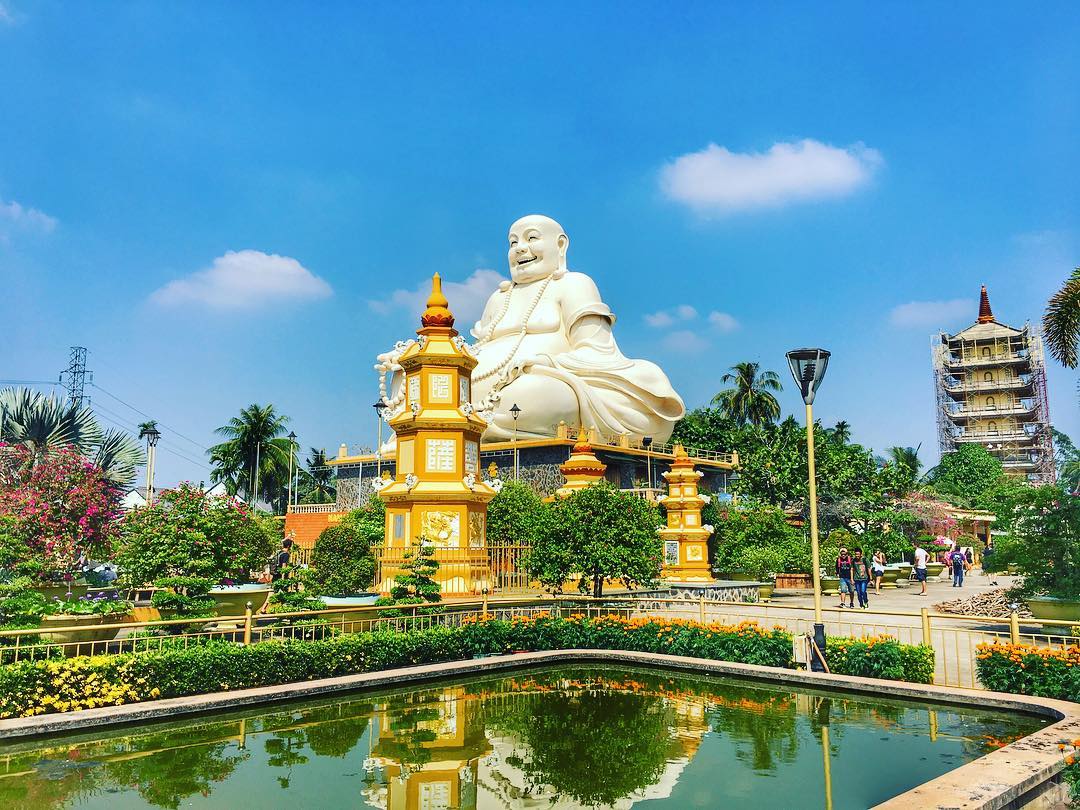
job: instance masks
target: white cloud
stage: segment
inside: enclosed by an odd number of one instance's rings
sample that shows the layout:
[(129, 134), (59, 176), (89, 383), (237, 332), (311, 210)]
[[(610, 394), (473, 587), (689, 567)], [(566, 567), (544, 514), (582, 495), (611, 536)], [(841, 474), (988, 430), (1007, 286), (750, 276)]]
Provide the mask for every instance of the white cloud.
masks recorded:
[(16, 232), (40, 233), (44, 234), (51, 233), (56, 227), (58, 223), (56, 219), (35, 208), (26, 207), (15, 201), (6, 202), (0, 198), (0, 240), (6, 241)]
[(978, 308), (977, 299), (967, 298), (948, 300), (914, 301), (896, 306), (891, 310), (889, 318), (892, 325), (902, 327), (925, 327), (934, 328), (943, 327), (965, 318), (974, 321)]
[(198, 305), (219, 311), (253, 309), (264, 305), (321, 299), (331, 296), (333, 292), (329, 284), (309, 271), (294, 258), (252, 250), (228, 251), (213, 261), (210, 267), (172, 281), (151, 294), (150, 300), (163, 306)]
[(697, 332), (692, 330), (677, 330), (666, 335), (661, 342), (664, 348), (670, 351), (679, 351), (693, 353), (699, 353), (707, 350), (710, 346), (709, 342)]
[(698, 317), (698, 312), (692, 305), (682, 304), (676, 306), (669, 310), (662, 310), (644, 315), (647, 325), (656, 328), (667, 328), (679, 322), (686, 322), (694, 320)]
[(14, 15), (8, 7), (6, 3), (0, 1), (0, 24), (14, 25), (16, 21)]
[(733, 331), (739, 327), (739, 322), (730, 314), (718, 311), (711, 311), (707, 317), (709, 324), (719, 331), (725, 333)]
[[(487, 300), (505, 278), (497, 272), (490, 269), (479, 268), (475, 270), (461, 283), (443, 279), (442, 290), (448, 300), (450, 309), (454, 314), (458, 328), (467, 331), (480, 316)], [(368, 306), (377, 313), (388, 314), (395, 310), (403, 310), (418, 317), (425, 307), (427, 299), (431, 292), (431, 279), (426, 277), (414, 289), (398, 289), (393, 291), (387, 299), (368, 301)]]
[(661, 169), (660, 186), (666, 196), (704, 215), (721, 215), (737, 211), (776, 207), (795, 201), (844, 196), (866, 184), (883, 161), (880, 152), (858, 143), (842, 149), (810, 139), (791, 143), (777, 142), (765, 153), (738, 153), (713, 143), (700, 151), (682, 155)]

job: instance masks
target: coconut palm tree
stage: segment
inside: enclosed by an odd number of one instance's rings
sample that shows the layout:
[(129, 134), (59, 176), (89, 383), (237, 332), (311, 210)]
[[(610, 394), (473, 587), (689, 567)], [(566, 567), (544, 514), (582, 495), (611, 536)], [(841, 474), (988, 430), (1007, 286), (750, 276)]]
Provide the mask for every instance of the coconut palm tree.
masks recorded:
[(301, 471), (300, 490), (300, 497), (304, 503), (314, 503), (319, 504), (332, 502), (336, 496), (335, 478), (333, 470), (327, 464), (326, 450), (311, 448), (306, 463), (306, 469)]
[(851, 428), (850, 424), (842, 420), (837, 422), (831, 432), (831, 436), (837, 443), (842, 445), (850, 442), (851, 438)]
[(260, 499), (272, 504), (283, 505), (288, 484), (290, 449), (290, 440), (284, 436), (289, 424), (289, 418), (276, 412), (273, 405), (252, 404), (215, 431), (227, 440), (208, 450), (212, 466), (211, 481), (224, 483), (236, 493), (253, 503)]
[(0, 389), (0, 442), (23, 445), (39, 458), (60, 447), (70, 447), (101, 468), (108, 478), (119, 487), (128, 487), (134, 481), (138, 468), (146, 463), (145, 456), (136, 439), (124, 431), (102, 429), (91, 409), (25, 388)]
[(1060, 290), (1050, 298), (1043, 319), (1043, 330), (1046, 343), (1051, 355), (1067, 368), (1076, 368), (1080, 359), (1080, 267), (1077, 267), (1066, 281)]
[(779, 376), (774, 371), (763, 371), (759, 373), (760, 365), (754, 362), (740, 362), (731, 367), (730, 372), (723, 375), (722, 381), (733, 386), (717, 393), (711, 403), (717, 405), (731, 418), (740, 424), (751, 423), (757, 425), (771, 424), (781, 415), (781, 408), (773, 392), (783, 391)]

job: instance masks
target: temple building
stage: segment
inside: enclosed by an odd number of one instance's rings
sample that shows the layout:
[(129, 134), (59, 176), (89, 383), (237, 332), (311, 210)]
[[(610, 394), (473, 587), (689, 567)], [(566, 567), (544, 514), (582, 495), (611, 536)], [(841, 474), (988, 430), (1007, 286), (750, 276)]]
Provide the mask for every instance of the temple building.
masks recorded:
[(939, 441), (942, 454), (954, 451), (963, 443), (977, 442), (1000, 460), (1007, 473), (1022, 477), (1034, 484), (1052, 483), (1056, 479), (1042, 340), (1038, 328), (1028, 323), (1019, 329), (998, 322), (992, 312), (987, 291), (983, 285), (977, 322), (956, 334), (941, 333), (932, 337), (932, 353), (935, 381)]
[(710, 583), (714, 580), (709, 563), (707, 543), (714, 530), (711, 526), (702, 523), (702, 510), (711, 497), (699, 493), (698, 486), (703, 474), (695, 469), (693, 462), (680, 444), (675, 446), (675, 457), (670, 470), (662, 474), (668, 485), (668, 495), (659, 499), (666, 511), (667, 525), (659, 531), (664, 544), (664, 559), (663, 578), (678, 582)]

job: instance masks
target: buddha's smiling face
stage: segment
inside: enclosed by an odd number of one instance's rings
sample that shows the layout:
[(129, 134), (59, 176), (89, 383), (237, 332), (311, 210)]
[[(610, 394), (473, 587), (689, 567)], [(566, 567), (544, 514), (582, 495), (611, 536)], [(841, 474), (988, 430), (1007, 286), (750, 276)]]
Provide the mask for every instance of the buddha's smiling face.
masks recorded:
[(521, 218), (511, 226), (508, 236), (509, 241), (508, 260), (511, 277), (515, 283), (524, 283), (547, 277), (565, 266), (568, 239), (559, 224), (547, 217), (536, 215)]

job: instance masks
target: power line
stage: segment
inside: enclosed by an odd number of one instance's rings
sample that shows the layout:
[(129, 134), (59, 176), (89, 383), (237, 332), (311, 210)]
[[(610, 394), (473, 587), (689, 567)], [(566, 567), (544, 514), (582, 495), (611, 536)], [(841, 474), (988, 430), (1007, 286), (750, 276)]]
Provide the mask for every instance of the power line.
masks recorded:
[[(98, 390), (135, 412), (149, 419), (155, 419), (151, 415), (132, 405), (119, 397), (96, 384), (91, 382), (92, 387)], [(163, 427), (170, 431), (172, 434), (189, 442), (201, 450), (209, 452), (209, 448), (200, 444), (192, 439), (181, 433), (174, 428), (158, 420), (154, 420)]]
[[(137, 440), (141, 439), (131, 428), (138, 430), (138, 426), (127, 420), (119, 414), (98, 403), (93, 407), (98, 416), (123, 430)], [(163, 450), (200, 467), (207, 470), (212, 470), (204, 462), (193, 459), (182, 453), (180, 449), (165, 442), (158, 441)], [(99, 412), (104, 411), (115, 418), (110, 418)]]
[[(163, 451), (179, 458), (210, 472), (213, 470), (204, 463), (191, 458), (168, 446), (159, 444), (159, 446)], [(139, 440), (137, 436), (120, 422), (103, 414), (98, 413), (97, 416), (107, 422), (118, 428), (133, 438)]]

